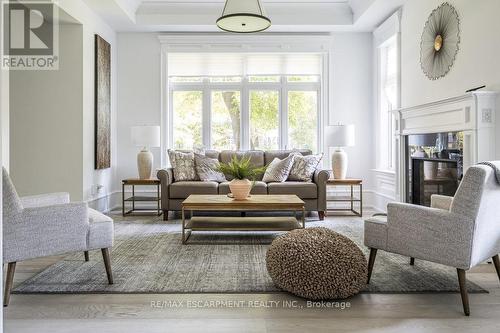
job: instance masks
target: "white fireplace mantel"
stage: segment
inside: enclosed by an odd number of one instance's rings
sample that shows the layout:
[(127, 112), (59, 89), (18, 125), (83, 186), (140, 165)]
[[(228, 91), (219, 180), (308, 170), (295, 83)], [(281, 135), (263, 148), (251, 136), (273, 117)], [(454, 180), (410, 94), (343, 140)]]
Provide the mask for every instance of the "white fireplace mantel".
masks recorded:
[(460, 96), (412, 107), (399, 109), (394, 111), (396, 132), (397, 156), (396, 194), (399, 201), (405, 201), (406, 186), (405, 163), (406, 154), (405, 137), (414, 134), (423, 134), (460, 131), (464, 131), (464, 172), (470, 166), (482, 161), (493, 160), (496, 154), (496, 139), (495, 135), (496, 125), (496, 101), (498, 93), (491, 91), (477, 91)]

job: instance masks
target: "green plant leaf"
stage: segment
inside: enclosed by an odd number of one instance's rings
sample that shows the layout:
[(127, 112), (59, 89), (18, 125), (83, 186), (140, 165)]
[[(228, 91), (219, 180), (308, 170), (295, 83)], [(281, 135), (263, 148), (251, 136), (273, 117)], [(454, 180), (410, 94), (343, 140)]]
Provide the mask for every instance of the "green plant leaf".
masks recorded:
[(256, 167), (251, 164), (251, 160), (250, 156), (238, 158), (237, 156), (233, 156), (229, 162), (225, 163), (220, 163), (217, 171), (224, 173), (224, 174), (229, 175), (236, 179), (245, 179), (254, 180), (261, 174), (265, 172), (267, 166), (260, 167)]

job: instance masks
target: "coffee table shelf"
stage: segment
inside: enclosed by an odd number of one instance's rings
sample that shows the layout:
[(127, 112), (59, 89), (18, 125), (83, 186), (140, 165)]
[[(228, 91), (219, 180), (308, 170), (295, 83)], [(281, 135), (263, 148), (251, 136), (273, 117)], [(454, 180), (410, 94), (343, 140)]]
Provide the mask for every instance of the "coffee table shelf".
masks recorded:
[(295, 217), (209, 217), (195, 216), (186, 222), (185, 228), (190, 229), (193, 231), (208, 231), (216, 229), (220, 231), (288, 231), (300, 228), (302, 228), (301, 224)]
[[(182, 243), (185, 244), (190, 236), (192, 231), (288, 231), (299, 228), (305, 228), (305, 203), (295, 195), (253, 195), (246, 200), (235, 200), (224, 195), (190, 195), (182, 204)], [(225, 212), (232, 211), (236, 212), (257, 211), (279, 211), (302, 212), (300, 220), (292, 216), (238, 217), (198, 216), (193, 216), (193, 211), (218, 211)], [(186, 211), (191, 211), (191, 220), (185, 219)]]

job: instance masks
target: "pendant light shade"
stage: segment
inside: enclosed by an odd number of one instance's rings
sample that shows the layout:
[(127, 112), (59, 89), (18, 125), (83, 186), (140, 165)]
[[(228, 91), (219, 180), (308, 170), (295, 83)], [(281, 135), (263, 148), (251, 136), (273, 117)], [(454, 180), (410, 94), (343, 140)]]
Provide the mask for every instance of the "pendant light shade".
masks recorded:
[(248, 33), (257, 32), (265, 30), (271, 26), (271, 22), (269, 18), (266, 17), (259, 0), (226, 0), (222, 15), (216, 22), (218, 27), (223, 30), (230, 32), (243, 33)]

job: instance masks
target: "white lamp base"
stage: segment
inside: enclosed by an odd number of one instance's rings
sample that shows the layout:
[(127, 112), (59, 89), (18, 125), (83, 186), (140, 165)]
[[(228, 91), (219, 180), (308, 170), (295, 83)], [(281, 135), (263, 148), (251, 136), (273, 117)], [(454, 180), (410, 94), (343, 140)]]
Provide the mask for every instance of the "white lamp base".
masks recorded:
[(332, 155), (332, 167), (334, 178), (335, 179), (346, 179), (347, 170), (348, 164), (348, 157), (344, 150), (340, 148), (337, 148)]
[(150, 179), (152, 174), (153, 160), (153, 154), (145, 148), (142, 148), (144, 149), (140, 151), (137, 156), (137, 163), (139, 175), (140, 180), (141, 179)]

